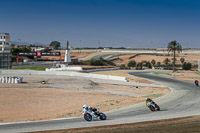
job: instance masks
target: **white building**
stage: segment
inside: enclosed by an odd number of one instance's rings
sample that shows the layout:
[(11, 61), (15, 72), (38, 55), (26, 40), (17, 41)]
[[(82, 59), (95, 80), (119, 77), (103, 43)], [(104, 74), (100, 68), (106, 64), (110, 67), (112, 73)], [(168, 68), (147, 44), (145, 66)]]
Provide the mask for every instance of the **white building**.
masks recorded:
[(0, 33), (0, 69), (7, 69), (11, 68), (12, 64), (10, 49), (11, 47), (10, 37), (9, 33)]
[(9, 33), (0, 33), (0, 52), (5, 52), (10, 53), (10, 49), (11, 45), (10, 41), (10, 37)]

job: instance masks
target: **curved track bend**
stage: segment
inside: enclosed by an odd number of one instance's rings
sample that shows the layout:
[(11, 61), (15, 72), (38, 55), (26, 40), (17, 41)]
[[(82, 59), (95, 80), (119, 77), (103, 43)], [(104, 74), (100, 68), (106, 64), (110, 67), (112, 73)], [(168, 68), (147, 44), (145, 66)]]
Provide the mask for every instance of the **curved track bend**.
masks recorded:
[(87, 122), (82, 118), (76, 118), (56, 120), (37, 122), (22, 123), (8, 124), (0, 125), (0, 132), (4, 133), (15, 132), (25, 132), (34, 131), (51, 130), (64, 129), (75, 128), (88, 127), (97, 126), (110, 125), (127, 123), (131, 123), (147, 121), (165, 119), (181, 117), (194, 115), (199, 114), (200, 110), (199, 102), (200, 100), (200, 90), (194, 84), (184, 81), (169, 78), (151, 74), (148, 72), (135, 72), (133, 73), (128, 73), (136, 76), (148, 79), (166, 86), (172, 89), (172, 93), (169, 94), (156, 99), (155, 98), (155, 102), (161, 107), (161, 111), (157, 112), (152, 112), (146, 107), (144, 102), (138, 104), (123, 108), (110, 111), (106, 113), (108, 120), (104, 121), (97, 121)]

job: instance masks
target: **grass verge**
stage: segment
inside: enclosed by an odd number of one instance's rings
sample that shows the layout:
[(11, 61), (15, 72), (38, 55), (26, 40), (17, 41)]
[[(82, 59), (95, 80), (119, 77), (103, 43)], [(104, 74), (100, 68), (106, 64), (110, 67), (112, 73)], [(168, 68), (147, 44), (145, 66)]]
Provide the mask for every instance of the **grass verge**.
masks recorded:
[(161, 94), (151, 94), (153, 95), (142, 96), (145, 97), (159, 97), (163, 95)]
[(152, 74), (158, 75), (165, 74), (171, 76), (171, 74), (169, 73), (163, 73), (159, 72), (155, 72)]
[(198, 71), (194, 72), (195, 74), (200, 75), (200, 72)]
[(44, 67), (39, 67), (35, 66), (33, 67), (21, 67), (13, 68), (11, 69), (18, 70), (28, 69), (32, 70), (45, 71), (46, 68)]

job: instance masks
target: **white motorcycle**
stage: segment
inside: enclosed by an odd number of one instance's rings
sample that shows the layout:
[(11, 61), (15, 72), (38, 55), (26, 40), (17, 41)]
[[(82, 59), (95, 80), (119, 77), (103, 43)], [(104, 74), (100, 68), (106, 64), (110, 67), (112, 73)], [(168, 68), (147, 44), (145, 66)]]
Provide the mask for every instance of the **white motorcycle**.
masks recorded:
[(82, 113), (84, 114), (84, 118), (86, 121), (90, 121), (95, 120), (95, 119), (106, 120), (106, 115), (103, 113), (99, 112), (98, 108), (96, 112), (96, 113), (93, 111), (89, 109), (90, 110), (86, 110)]

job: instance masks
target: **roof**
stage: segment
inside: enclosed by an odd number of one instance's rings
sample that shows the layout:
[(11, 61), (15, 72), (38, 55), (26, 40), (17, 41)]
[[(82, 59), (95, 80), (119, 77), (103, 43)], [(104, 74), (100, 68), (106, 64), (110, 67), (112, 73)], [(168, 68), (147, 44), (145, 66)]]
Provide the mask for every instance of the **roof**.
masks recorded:
[(9, 35), (9, 33), (0, 33), (0, 35)]

